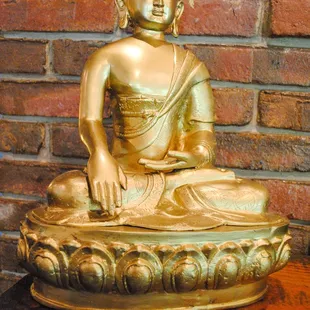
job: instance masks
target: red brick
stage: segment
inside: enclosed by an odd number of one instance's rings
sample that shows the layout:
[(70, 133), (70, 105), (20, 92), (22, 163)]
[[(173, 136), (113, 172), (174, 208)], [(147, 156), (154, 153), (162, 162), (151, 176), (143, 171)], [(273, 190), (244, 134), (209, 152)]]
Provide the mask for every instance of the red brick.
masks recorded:
[(260, 83), (273, 84), (287, 84), (309, 86), (310, 84), (310, 50), (306, 49), (279, 49), (276, 48), (272, 49), (255, 49), (254, 55), (253, 81)]
[(302, 130), (306, 131), (310, 131), (310, 101), (309, 101), (299, 104), (299, 108), (300, 112), (299, 111), (300, 119), (300, 126)]
[(309, 225), (292, 224), (294, 223), (290, 224), (290, 231), (292, 238), (291, 244), (292, 250), (292, 254), (303, 255), (310, 255), (310, 230)]
[(26, 0), (12, 1), (0, 0), (0, 30), (5, 31), (78, 31), (101, 32), (109, 33), (113, 31), (116, 18), (114, 0), (73, 0), (69, 1), (57, 0), (50, 1), (34, 0)]
[(12, 121), (0, 121), (0, 151), (8, 152), (17, 153), (38, 154), (44, 142), (45, 133), (45, 129), (43, 124), (35, 123), (28, 123)]
[(258, 13), (260, 6), (260, 0), (242, 0), (238, 1), (216, 0), (211, 0), (207, 1), (203, 0), (195, 0), (194, 8), (191, 8), (185, 0), (185, 11), (180, 24), (180, 33), (187, 35), (216, 35), (239, 36), (249, 37), (253, 36), (257, 33), (256, 29), (257, 29), (256, 25), (258, 21)]
[(0, 83), (0, 114), (19, 115), (49, 116), (62, 117), (78, 117), (79, 105), (79, 84), (48, 83)]
[(82, 142), (79, 133), (78, 126), (75, 124), (54, 124), (51, 131), (52, 135), (52, 154), (56, 156), (71, 157), (77, 157), (88, 158), (89, 154), (86, 147)]
[(186, 47), (193, 51), (200, 60), (204, 62), (208, 69), (211, 75), (211, 79), (217, 80), (232, 81), (243, 82), (247, 83), (252, 81), (253, 53), (252, 49), (243, 47), (228, 47), (218, 46), (196, 45), (186, 45)]
[(310, 36), (310, 20), (309, 16), (310, 10), (310, 0), (272, 0), (272, 10), (271, 27), (273, 35), (284, 36)]
[(0, 192), (4, 192), (16, 194), (20, 194), (44, 197), (46, 196), (46, 190), (51, 181), (57, 176), (69, 170), (80, 169), (84, 167), (72, 165), (57, 164), (33, 162), (12, 161), (2, 160), (0, 162)]
[(42, 74), (45, 72), (46, 56), (46, 43), (43, 41), (2, 40), (1, 40), (0, 38), (0, 53), (2, 60), (0, 63), (0, 73), (35, 73)]
[(17, 249), (18, 237), (12, 236), (10, 236), (2, 234), (0, 237), (0, 270), (5, 270), (13, 272), (25, 273), (25, 270), (19, 266), (19, 262), (17, 256)]
[(4, 273), (0, 272), (0, 293), (1, 295), (15, 284), (23, 277), (21, 275), (17, 275), (9, 273)]
[(25, 218), (25, 214), (29, 211), (42, 205), (39, 201), (33, 200), (26, 200), (8, 199), (0, 198), (0, 230), (9, 231), (15, 231), (19, 230), (20, 222), (22, 220)]
[(305, 131), (310, 131), (310, 93), (290, 92), (283, 92), (265, 91), (260, 93), (258, 109), (259, 114), (258, 123), (263, 126), (270, 127), (281, 128)]
[(268, 190), (270, 194), (270, 200), (269, 211), (277, 213), (287, 217), (290, 219), (296, 219), (301, 220), (310, 221), (310, 182), (294, 181), (272, 180), (258, 180), (258, 182), (264, 185)]
[(248, 124), (252, 119), (255, 94), (254, 90), (240, 89), (227, 89), (222, 88), (218, 89), (214, 89), (213, 92), (215, 100), (216, 125), (237, 125), (239, 126)]
[(89, 56), (94, 52), (100, 47), (104, 45), (104, 43), (93, 41), (83, 41), (61, 40), (57, 40), (53, 42), (54, 56), (54, 61), (53, 63), (55, 72), (60, 74), (71, 75), (81, 75), (84, 65)]
[[(78, 117), (79, 113), (80, 85), (71, 83), (51, 83), (47, 82), (31, 83), (14, 83), (2, 82), (0, 85), (0, 114), (15, 115), (51, 116), (52, 117)], [(104, 110), (103, 117), (108, 119), (111, 115), (109, 94), (107, 92)]]
[(310, 171), (310, 137), (304, 136), (298, 136), (273, 134), (239, 133), (219, 132), (216, 134), (217, 140), (217, 165), (235, 168), (260, 170), (283, 171)]
[[(83, 144), (79, 135), (78, 126), (75, 124), (54, 124), (52, 127), (52, 154), (56, 156), (69, 157), (73, 157), (88, 158), (89, 154), (85, 145)], [(107, 141), (111, 150), (111, 145), (113, 133), (113, 130), (111, 126), (105, 127), (107, 137)]]

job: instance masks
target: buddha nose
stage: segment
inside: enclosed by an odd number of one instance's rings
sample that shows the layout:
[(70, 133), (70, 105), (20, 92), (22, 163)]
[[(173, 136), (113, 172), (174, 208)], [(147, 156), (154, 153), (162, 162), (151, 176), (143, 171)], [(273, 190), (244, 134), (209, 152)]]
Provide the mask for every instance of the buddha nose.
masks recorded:
[(154, 0), (153, 3), (154, 6), (159, 7), (164, 7), (164, 0)]

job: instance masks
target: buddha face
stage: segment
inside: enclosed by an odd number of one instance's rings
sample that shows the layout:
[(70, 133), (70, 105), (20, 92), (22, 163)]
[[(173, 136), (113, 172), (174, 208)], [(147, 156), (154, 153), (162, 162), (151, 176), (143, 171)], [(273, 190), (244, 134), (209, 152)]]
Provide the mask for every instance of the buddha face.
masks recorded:
[(126, 6), (130, 16), (137, 26), (139, 26), (145, 29), (153, 30), (162, 31), (166, 30), (171, 24), (175, 18), (179, 19), (183, 11), (183, 2), (178, 0), (124, 0), (124, 3)]

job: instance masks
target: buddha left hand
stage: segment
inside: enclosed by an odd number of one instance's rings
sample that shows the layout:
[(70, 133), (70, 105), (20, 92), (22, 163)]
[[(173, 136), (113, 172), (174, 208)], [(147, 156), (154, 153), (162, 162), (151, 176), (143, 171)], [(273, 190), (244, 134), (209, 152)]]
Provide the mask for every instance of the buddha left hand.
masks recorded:
[(162, 160), (158, 160), (140, 159), (139, 163), (143, 165), (148, 169), (152, 169), (158, 171), (169, 171), (177, 169), (181, 169), (192, 168), (200, 167), (206, 164), (212, 164), (212, 154), (205, 147), (201, 146), (197, 146), (195, 149), (190, 152), (188, 151), (168, 151), (166, 158)]

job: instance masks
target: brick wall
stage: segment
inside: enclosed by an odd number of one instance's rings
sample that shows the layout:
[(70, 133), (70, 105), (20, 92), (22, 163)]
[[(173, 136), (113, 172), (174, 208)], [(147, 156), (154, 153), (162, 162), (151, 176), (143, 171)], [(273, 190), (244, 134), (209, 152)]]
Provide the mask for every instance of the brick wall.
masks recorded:
[[(310, 0), (196, 0), (194, 10), (186, 4), (186, 12), (180, 27), (181, 36), (174, 40), (169, 34), (168, 39), (192, 50), (209, 67), (216, 100), (217, 161), (218, 166), (231, 168), (242, 177), (256, 179), (267, 187), (271, 194), (270, 209), (290, 218), (294, 252), (307, 254), (309, 250), (309, 226), (305, 225), (310, 218), (310, 7)], [(19, 222), (27, 211), (45, 202), (45, 189), (53, 178), (62, 172), (84, 166), (88, 155), (78, 136), (77, 122), (79, 97), (79, 77), (87, 57), (99, 47), (125, 36), (117, 28), (115, 7), (112, 0), (53, 0), (49, 1), (31, 0), (8, 1), (0, 0), (0, 177), (0, 229), (2, 233), (0, 239), (0, 279), (7, 281), (12, 272), (23, 272), (16, 264), (15, 253)], [(110, 132), (109, 122), (110, 113), (108, 107), (105, 112), (106, 129)]]

